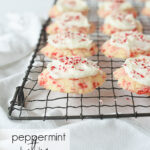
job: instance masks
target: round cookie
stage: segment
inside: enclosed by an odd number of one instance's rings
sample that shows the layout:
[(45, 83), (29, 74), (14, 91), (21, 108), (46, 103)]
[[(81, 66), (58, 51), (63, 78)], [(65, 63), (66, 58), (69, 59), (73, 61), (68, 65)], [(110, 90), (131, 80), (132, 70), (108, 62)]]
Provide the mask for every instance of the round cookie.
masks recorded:
[(91, 92), (96, 88), (102, 85), (104, 82), (106, 78), (106, 74), (93, 62), (86, 59), (84, 59), (80, 57), (63, 57), (57, 60), (52, 60), (52, 61), (44, 71), (39, 75), (38, 80), (39, 85), (49, 90), (62, 92), (65, 93), (69, 93), (82, 94)]
[(67, 12), (62, 15), (56, 18), (54, 23), (50, 24), (46, 29), (46, 32), (49, 34), (56, 34), (63, 31), (64, 31), (81, 32), (87, 34), (93, 33), (95, 30), (95, 26), (94, 24), (89, 22), (87, 18), (80, 13), (74, 12)]
[(90, 39), (88, 35), (82, 33), (76, 32), (61, 32), (61, 33), (49, 35), (48, 39), (48, 43), (45, 47), (40, 50), (41, 53), (50, 58), (55, 59), (60, 58), (58, 57), (70, 56), (74, 56), (87, 57), (95, 55), (98, 51), (98, 49), (95, 43), (91, 40)]
[(140, 57), (132, 58), (128, 58), (125, 62), (122, 68), (118, 69), (114, 72), (114, 76), (118, 81), (118, 85), (124, 89), (129, 91), (140, 95), (144, 94), (146, 95), (150, 95), (150, 57), (148, 56), (138, 56)]
[(58, 0), (56, 4), (56, 5), (53, 6), (50, 11), (49, 15), (51, 18), (55, 18), (61, 15), (66, 12), (79, 12), (83, 14), (83, 15), (87, 15), (88, 13), (88, 6), (86, 1), (82, 0)]
[(125, 59), (131, 57), (137, 57), (139, 55), (143, 55), (150, 56), (150, 35), (146, 35), (142, 33), (129, 31), (130, 32), (118, 32), (112, 35), (110, 39), (103, 44), (101, 48), (100, 48), (102, 53), (106, 56), (112, 58), (118, 58)]
[(104, 24), (101, 28), (100, 26), (100, 31), (107, 35), (109, 35), (113, 34), (117, 32), (130, 31), (135, 31), (142, 32), (143, 30), (143, 28), (140, 22), (141, 21), (136, 20), (133, 16), (134, 15), (123, 13), (125, 12), (113, 12), (113, 14), (112, 14), (107, 17), (106, 18), (104, 22)]
[(101, 1), (103, 2), (99, 2), (99, 8), (98, 13), (99, 17), (104, 18), (110, 15), (110, 13), (111, 15), (113, 11), (122, 11), (127, 13), (128, 14), (132, 14), (136, 19), (137, 13), (134, 7), (128, 2), (123, 2), (107, 1)]

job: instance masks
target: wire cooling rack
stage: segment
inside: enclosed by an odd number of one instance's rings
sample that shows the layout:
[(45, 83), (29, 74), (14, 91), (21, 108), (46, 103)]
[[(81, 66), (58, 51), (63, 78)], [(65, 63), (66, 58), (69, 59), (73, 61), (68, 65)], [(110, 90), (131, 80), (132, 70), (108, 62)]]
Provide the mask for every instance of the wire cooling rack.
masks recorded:
[[(83, 94), (79, 95), (59, 93), (51, 91), (46, 90), (40, 87), (37, 83), (37, 78), (39, 74), (43, 71), (47, 64), (50, 60), (38, 52), (42, 47), (46, 44), (47, 38), (45, 31), (46, 26), (52, 21), (49, 18), (44, 25), (40, 35), (39, 41), (35, 50), (31, 61), (29, 66), (27, 70), (21, 86), (17, 87), (9, 108), (9, 118), (15, 120), (40, 120), (75, 119), (84, 119), (101, 118), (99, 119), (108, 118), (136, 117), (150, 116), (150, 97), (137, 95), (124, 90), (118, 87), (117, 82), (113, 77), (113, 71), (120, 67), (123, 62), (122, 60), (114, 59), (107, 58), (100, 53), (88, 59), (90, 59), (97, 62), (100, 66), (107, 74), (107, 79), (103, 86), (97, 89), (93, 92), (88, 94)], [(94, 22), (96, 26), (96, 32), (90, 36), (95, 41), (99, 48), (108, 38), (108, 37), (99, 32), (99, 27), (103, 24), (103, 20), (98, 18), (96, 13), (98, 2), (91, 0), (87, 0), (91, 8), (91, 12), (89, 14), (89, 20)], [(150, 20), (146, 17), (140, 15), (139, 18), (143, 25), (145, 33), (150, 33)], [(140, 12), (141, 6), (139, 4), (134, 1), (134, 7), (135, 5)]]

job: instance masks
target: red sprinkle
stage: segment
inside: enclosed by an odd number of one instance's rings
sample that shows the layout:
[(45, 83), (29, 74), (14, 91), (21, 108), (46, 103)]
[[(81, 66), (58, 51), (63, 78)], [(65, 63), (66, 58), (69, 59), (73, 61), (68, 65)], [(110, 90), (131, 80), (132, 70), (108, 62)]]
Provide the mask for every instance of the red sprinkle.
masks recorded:
[(56, 67), (55, 66), (51, 66), (51, 70), (54, 70)]
[(85, 83), (80, 83), (78, 84), (80, 88), (84, 89), (88, 87)]

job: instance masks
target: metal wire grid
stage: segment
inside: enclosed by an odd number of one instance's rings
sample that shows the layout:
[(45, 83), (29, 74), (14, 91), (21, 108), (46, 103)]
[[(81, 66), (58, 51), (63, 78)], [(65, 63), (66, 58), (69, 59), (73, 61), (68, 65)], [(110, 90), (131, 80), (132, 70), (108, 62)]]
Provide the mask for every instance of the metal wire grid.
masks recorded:
[[(133, 117), (137, 117), (150, 116), (150, 97), (144, 96), (140, 96), (129, 92), (122, 89), (117, 86), (117, 81), (113, 77), (113, 71), (120, 67), (123, 62), (122, 60), (112, 59), (107, 58), (100, 53), (90, 58), (94, 61), (97, 61), (98, 65), (107, 73), (107, 79), (103, 86), (98, 88), (94, 92), (87, 94), (83, 94), (79, 95), (59, 93), (51, 91), (46, 90), (38, 86), (37, 82), (37, 78), (39, 74), (43, 71), (47, 64), (50, 60), (37, 52), (46, 44), (47, 38), (45, 31), (46, 26), (50, 23), (50, 18), (43, 27), (38, 44), (31, 61), (21, 86), (17, 87), (14, 97), (9, 108), (9, 118), (17, 120), (47, 120), (54, 119), (52, 120), (63, 119), (77, 119), (110, 118)], [(97, 44), (99, 48), (108, 38), (108, 37), (99, 32), (99, 27), (103, 24), (103, 20), (99, 19), (98, 16), (93, 17), (97, 8), (97, 4), (93, 5), (90, 0), (88, 0), (89, 6), (92, 6), (91, 11), (89, 19), (95, 22), (96, 28), (96, 32), (90, 36)], [(150, 32), (150, 28), (149, 26), (150, 20), (143, 16), (139, 16), (140, 21), (144, 24), (144, 32), (146, 33)], [(55, 113), (56, 109), (57, 113)], [(136, 5), (136, 3), (133, 4)]]

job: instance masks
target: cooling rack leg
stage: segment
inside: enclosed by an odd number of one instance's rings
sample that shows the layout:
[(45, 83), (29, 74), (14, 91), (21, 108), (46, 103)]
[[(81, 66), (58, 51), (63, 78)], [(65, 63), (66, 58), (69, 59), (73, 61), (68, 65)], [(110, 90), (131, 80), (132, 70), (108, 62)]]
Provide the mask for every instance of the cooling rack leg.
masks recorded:
[(25, 100), (24, 102), (24, 93), (22, 88), (21, 87), (17, 87), (19, 88), (18, 95), (18, 99), (17, 103), (18, 101), (18, 106), (23, 106), (24, 107), (25, 102), (24, 104)]
[(22, 89), (19, 85), (16, 89), (13, 99), (10, 103), (10, 107), (8, 108), (9, 114), (10, 117), (12, 113), (12, 112), (14, 108), (15, 103), (17, 102), (17, 105), (20, 106), (24, 107), (24, 94)]

